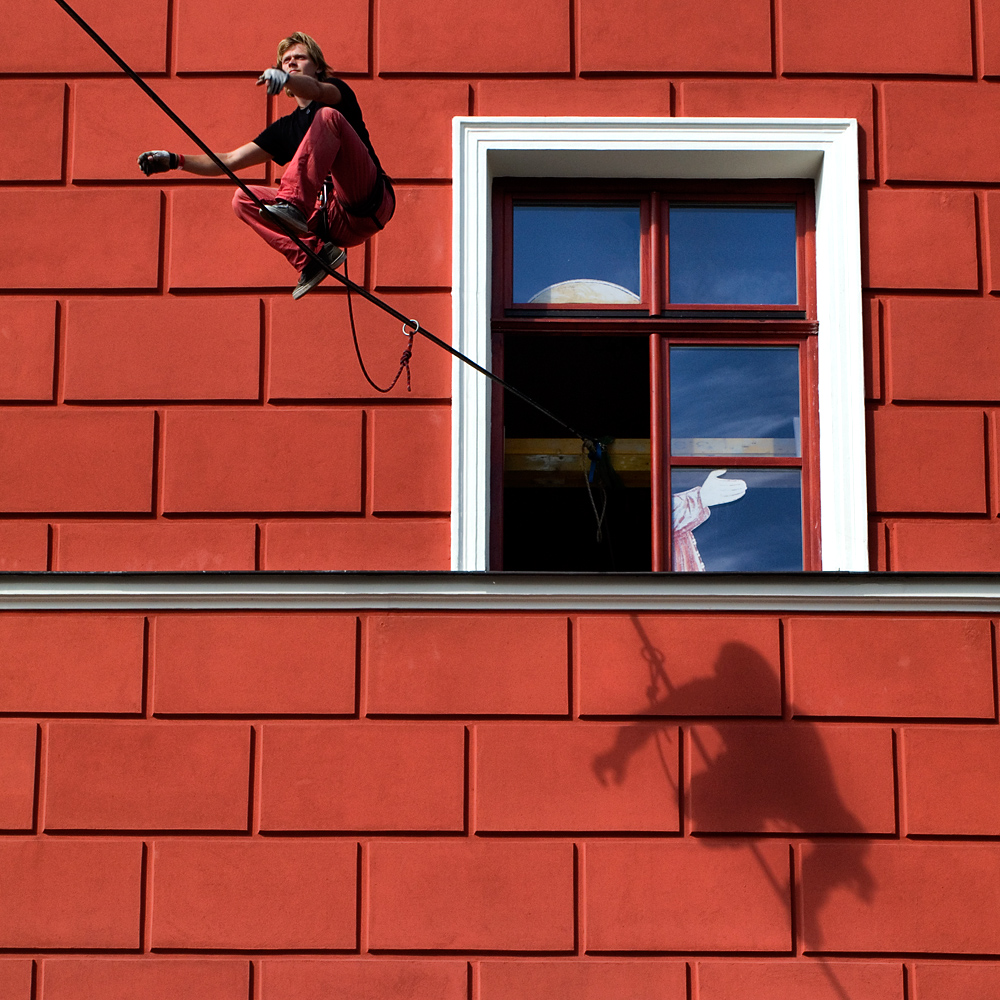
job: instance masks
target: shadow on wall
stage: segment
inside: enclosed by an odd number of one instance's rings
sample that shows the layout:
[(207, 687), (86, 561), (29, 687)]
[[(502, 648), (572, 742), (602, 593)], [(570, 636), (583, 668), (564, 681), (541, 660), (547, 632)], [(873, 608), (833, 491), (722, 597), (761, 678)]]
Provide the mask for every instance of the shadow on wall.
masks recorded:
[[(821, 865), (814, 850), (803, 853), (800, 878), (809, 889), (802, 920), (806, 948), (819, 949), (823, 943), (819, 916), (832, 891), (843, 886), (867, 903), (873, 898), (875, 883), (865, 861), (868, 850), (861, 823), (842, 800), (818, 727), (805, 721), (723, 721), (691, 724), (691, 780), (683, 800), (695, 834), (737, 834), (743, 836), (765, 834), (831, 834), (844, 838), (840, 866)], [(770, 692), (774, 703), (781, 703), (777, 671), (751, 646), (734, 642), (724, 645), (714, 665), (715, 675), (675, 687), (671, 681), (664, 653), (653, 644), (636, 615), (631, 620), (642, 642), (642, 655), (649, 669), (648, 704), (637, 708), (636, 714), (664, 717), (662, 725), (634, 724), (621, 727), (611, 749), (595, 757), (591, 765), (602, 784), (625, 782), (631, 758), (650, 740), (655, 738), (666, 782), (676, 791), (664, 748), (676, 726), (676, 718), (700, 714), (716, 690), (731, 691), (741, 687)], [(759, 858), (768, 880), (784, 902), (794, 897)], [(700, 842), (722, 848), (730, 842), (700, 835)], [(801, 885), (796, 897), (802, 899)]]

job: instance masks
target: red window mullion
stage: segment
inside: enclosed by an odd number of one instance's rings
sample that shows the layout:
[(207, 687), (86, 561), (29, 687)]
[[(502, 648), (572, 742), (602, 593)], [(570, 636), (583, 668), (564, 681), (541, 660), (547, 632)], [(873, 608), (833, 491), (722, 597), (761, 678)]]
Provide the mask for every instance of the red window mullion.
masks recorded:
[(651, 316), (657, 316), (660, 312), (664, 301), (662, 283), (662, 266), (663, 254), (661, 250), (661, 241), (663, 234), (661, 222), (660, 193), (655, 190), (651, 192), (649, 204), (649, 270), (650, 280), (649, 303)]
[(669, 571), (672, 564), (672, 500), (670, 480), (670, 456), (669, 452), (670, 432), (669, 397), (669, 352), (666, 338), (655, 334), (650, 336), (650, 456), (652, 519), (652, 571), (657, 572)]

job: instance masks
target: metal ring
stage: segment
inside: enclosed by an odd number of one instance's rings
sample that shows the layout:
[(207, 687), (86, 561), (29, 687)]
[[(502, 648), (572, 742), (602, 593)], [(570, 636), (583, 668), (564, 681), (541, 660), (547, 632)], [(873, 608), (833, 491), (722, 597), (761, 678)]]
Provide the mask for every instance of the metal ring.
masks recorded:
[[(411, 338), (417, 334), (420, 330), (419, 322), (415, 320), (410, 320), (402, 324), (402, 333), (407, 337)], [(412, 325), (413, 329), (412, 332), (408, 332), (407, 326)]]

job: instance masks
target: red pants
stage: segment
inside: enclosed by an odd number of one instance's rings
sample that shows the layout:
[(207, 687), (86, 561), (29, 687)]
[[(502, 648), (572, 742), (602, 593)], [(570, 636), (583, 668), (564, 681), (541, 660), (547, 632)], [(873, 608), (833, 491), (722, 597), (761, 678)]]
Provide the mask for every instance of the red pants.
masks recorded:
[[(377, 177), (377, 169), (363, 142), (341, 113), (334, 108), (324, 107), (319, 110), (293, 158), (287, 166), (277, 189), (260, 186), (247, 186), (265, 204), (279, 198), (299, 208), (309, 221), (310, 230), (315, 230), (322, 207), (316, 203), (325, 178), (332, 174), (335, 193), (326, 207), (330, 239), (342, 248), (364, 243), (391, 219), (395, 208), (395, 198), (387, 186), (376, 214), (379, 225), (371, 218), (349, 214), (343, 206), (363, 203), (370, 194)], [(263, 222), (257, 206), (241, 189), (237, 189), (232, 202), (236, 215), (257, 232), (270, 245), (284, 254), (295, 269), (301, 272), (309, 260), (306, 254), (281, 231), (272, 229)], [(312, 232), (299, 239), (316, 252), (322, 247), (322, 240)]]

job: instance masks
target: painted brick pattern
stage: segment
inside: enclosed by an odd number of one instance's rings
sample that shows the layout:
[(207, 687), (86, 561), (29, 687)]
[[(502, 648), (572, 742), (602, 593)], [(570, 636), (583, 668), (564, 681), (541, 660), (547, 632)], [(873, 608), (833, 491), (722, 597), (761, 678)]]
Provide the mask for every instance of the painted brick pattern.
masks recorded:
[(99, 996), (111, 1000), (127, 1000), (139, 996), (152, 1000), (196, 1000), (200, 997), (211, 996), (220, 1000), (244, 1000), (249, 986), (250, 971), (248, 962), (233, 960), (177, 958), (167, 959), (102, 959), (50, 958), (43, 963), (44, 995), (51, 1000), (90, 1000)]
[(573, 847), (571, 843), (495, 840), (473, 841), (383, 841), (372, 846), (370, 886), (372, 907), (371, 946), (379, 950), (406, 948), (469, 951), (523, 951), (572, 952), (574, 945), (573, 908)]
[[(0, 985), (29, 1000), (34, 980), (47, 998), (235, 996), (287, 1000), (337, 994), (492, 1000), (563, 995), (599, 1000), (655, 996), (725, 1000), (739, 996), (904, 999), (904, 976), (932, 996), (948, 989), (989, 996), (996, 973), (978, 957), (996, 953), (998, 756), (991, 621), (986, 617), (867, 615), (532, 614), (161, 611), (109, 615), (57, 612), (0, 614), (0, 888), (5, 900), (0, 926)], [(641, 649), (670, 650), (653, 699), (640, 703), (651, 676)], [(601, 694), (596, 719), (586, 717), (588, 684)]]
[(356, 946), (356, 893), (357, 847), (352, 841), (298, 840), (290, 842), (209, 840), (157, 841), (153, 849), (153, 891), (156, 897), (151, 932), (153, 947), (174, 949), (349, 950)]
[[(0, 524), (0, 568), (12, 570), (429, 570), (449, 567), (451, 359), (418, 340), (411, 393), (382, 397), (364, 382), (352, 353), (342, 289), (328, 281), (301, 304), (289, 301), (294, 272), (232, 216), (230, 182), (178, 173), (142, 179), (134, 161), (142, 148), (190, 148), (190, 142), (55, 5), (44, 0), (21, 0), (0, 13), (5, 38), (46, 37), (45, 60), (18, 45), (0, 59), (0, 291), (0, 426), (17, 428), (11, 455), (0, 445), (0, 513), (44, 520), (45, 528), (88, 515), (122, 526), (117, 544), (53, 533), (43, 553), (35, 539)], [(397, 181), (398, 212), (383, 234), (350, 252), (351, 275), (444, 338), (450, 336), (452, 119), (464, 115), (564, 116), (851, 117), (859, 122), (863, 279), (869, 307), (882, 317), (864, 346), (869, 398), (874, 402), (869, 442), (873, 569), (994, 571), (1000, 556), (988, 526), (1000, 511), (993, 426), (1000, 401), (992, 333), (1000, 244), (996, 148), (990, 137), (1000, 68), (1000, 15), (991, 2), (970, 11), (962, 0), (751, 0), (581, 0), (573, 10), (553, 0), (475, 8), (454, 0), (344, 0), (334, 15), (319, 10), (307, 28), (331, 47), (332, 64), (359, 94), (381, 162)], [(106, 0), (79, 0), (79, 10), (213, 147), (225, 151), (246, 142), (289, 107), (286, 96), (267, 98), (253, 83), (287, 24), (264, 0), (214, 0), (177, 7), (154, 0), (132, 17)], [(402, 347), (394, 323), (359, 300), (360, 341), (377, 380), (392, 376)], [(269, 433), (253, 424), (259, 418), (316, 421), (315, 408), (361, 424)], [(223, 453), (177, 454), (180, 428), (193, 419)], [(18, 426), (24, 404), (59, 418), (46, 446)], [(149, 446), (112, 460), (127, 444), (121, 408), (151, 424)], [(218, 532), (170, 530), (177, 519), (200, 514), (231, 522)], [(411, 530), (380, 522), (403, 517), (436, 519)], [(281, 170), (257, 166), (246, 178), (271, 183)], [(187, 412), (195, 401), (226, 408), (215, 417)], [(295, 466), (262, 484), (262, 466)], [(211, 29), (228, 26), (222, 52)], [(403, 400), (430, 404), (421, 412), (397, 405)], [(84, 426), (114, 413), (105, 427)]]
[[(0, 995), (22, 1000), (371, 997), (424, 1000), (832, 998), (992, 1000), (998, 994), (996, 668), (988, 619), (789, 615), (410, 614), (80, 613), (0, 613)], [(293, 305), (291, 269), (232, 218), (229, 182), (173, 174), (145, 180), (133, 163), (141, 148), (191, 148), (51, 0), (0, 5), (2, 37), (46, 42), (7, 45), (0, 68), (0, 571), (441, 570), (450, 566), (450, 359), (418, 340), (411, 392), (381, 397), (357, 374), (343, 294), (331, 281)], [(444, 338), (451, 337), (451, 119), (457, 115), (852, 117), (859, 121), (873, 569), (995, 572), (1000, 565), (996, 350), (1000, 207), (993, 127), (1000, 48), (998, 4), (955, 0), (588, 0), (475, 6), (454, 0), (346, 0), (305, 24), (360, 96), (383, 164), (398, 181), (399, 215), (382, 235), (350, 253), (351, 275)], [(289, 107), (253, 86), (287, 18), (264, 0), (125, 4), (77, 0), (74, 6), (218, 148), (233, 148)], [(361, 346), (377, 380), (393, 373), (404, 342), (397, 325), (356, 300)]]

